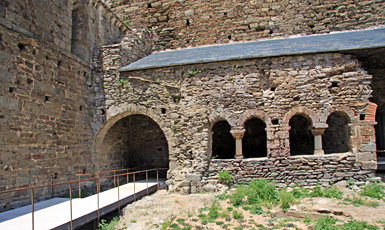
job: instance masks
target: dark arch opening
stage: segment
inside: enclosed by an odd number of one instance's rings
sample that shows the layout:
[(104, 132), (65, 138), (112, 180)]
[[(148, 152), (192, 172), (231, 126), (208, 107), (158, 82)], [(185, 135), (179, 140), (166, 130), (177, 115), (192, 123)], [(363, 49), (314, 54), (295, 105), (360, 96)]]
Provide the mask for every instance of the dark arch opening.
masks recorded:
[(214, 125), (212, 129), (212, 156), (221, 159), (233, 159), (235, 155), (235, 140), (230, 132), (231, 131), (231, 127), (227, 121), (219, 121), (214, 124)]
[(290, 119), (289, 124), (291, 128), (289, 133), (290, 137), (290, 151), (291, 155), (309, 155), (314, 153), (314, 136), (313, 136), (309, 127), (311, 126), (311, 121), (303, 116), (301, 115), (295, 115)]
[(376, 144), (377, 150), (385, 150), (385, 122), (384, 124), (385, 118), (385, 105), (384, 105), (380, 107), (379, 106), (376, 112), (376, 119), (377, 125), (375, 125), (376, 140)]
[(149, 117), (144, 115), (130, 115), (116, 122), (108, 131), (103, 141), (102, 152), (105, 158), (106, 164), (112, 166), (112, 168), (140, 168), (140, 170), (144, 169), (165, 168), (169, 168), (169, 157), (168, 144), (165, 136), (158, 124)]
[(265, 131), (266, 126), (265, 122), (258, 118), (253, 118), (245, 122), (244, 126), (246, 130), (243, 138), (242, 141), (243, 154), (245, 158), (263, 157), (267, 157), (267, 144), (266, 129)]
[(349, 151), (349, 132), (348, 119), (345, 114), (340, 114), (335, 112), (330, 114), (327, 120), (328, 128), (324, 132), (322, 136), (322, 141), (323, 149), (325, 154), (336, 153), (343, 153)]

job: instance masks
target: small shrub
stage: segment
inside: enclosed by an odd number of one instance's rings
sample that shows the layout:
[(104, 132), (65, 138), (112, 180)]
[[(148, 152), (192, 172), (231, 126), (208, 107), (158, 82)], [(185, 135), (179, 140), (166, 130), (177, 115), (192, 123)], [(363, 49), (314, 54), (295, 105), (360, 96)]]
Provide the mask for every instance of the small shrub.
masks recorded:
[(282, 189), (279, 191), (278, 198), (279, 198), (282, 210), (286, 210), (285, 211), (289, 209), (291, 205), (295, 203), (295, 198), (293, 194), (289, 192), (288, 193), (286, 189)]
[(238, 220), (239, 219), (243, 218), (244, 217), (242, 213), (235, 210), (233, 213), (233, 218)]
[(260, 206), (256, 204), (252, 206), (250, 210), (250, 214), (259, 215), (263, 214), (264, 212), (261, 207), (262, 206)]
[(219, 180), (217, 180), (221, 183), (228, 185), (230, 188), (230, 184), (233, 180), (233, 178), (228, 171), (224, 171), (222, 172), (218, 172), (219, 174)]

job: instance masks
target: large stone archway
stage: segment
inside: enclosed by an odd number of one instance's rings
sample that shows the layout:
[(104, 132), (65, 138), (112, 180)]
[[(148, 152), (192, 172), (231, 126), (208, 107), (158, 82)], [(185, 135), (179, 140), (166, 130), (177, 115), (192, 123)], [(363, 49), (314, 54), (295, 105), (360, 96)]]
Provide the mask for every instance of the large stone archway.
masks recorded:
[(121, 106), (112, 106), (107, 112), (107, 120), (99, 129), (95, 138), (94, 147), (94, 161), (97, 170), (101, 170), (127, 168), (139, 168), (143, 169), (160, 168), (169, 168), (170, 143), (172, 139), (170, 130), (165, 126), (161, 116), (157, 115), (153, 110), (139, 106)]

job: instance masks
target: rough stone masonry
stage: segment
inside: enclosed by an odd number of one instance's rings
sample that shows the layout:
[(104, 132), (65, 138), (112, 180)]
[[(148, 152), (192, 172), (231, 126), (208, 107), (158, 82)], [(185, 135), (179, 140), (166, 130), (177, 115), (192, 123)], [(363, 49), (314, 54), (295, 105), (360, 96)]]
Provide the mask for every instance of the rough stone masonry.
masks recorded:
[[(326, 34), (337, 31), (376, 29), (384, 24), (384, 5), (383, 1), (269, 1), (228, 1), (156, 0), (134, 1), (67, 0), (59, 1), (37, 0), (4, 0), (0, 5), (0, 191), (52, 183), (52, 174), (57, 176), (55, 182), (66, 181), (71, 178), (62, 174), (76, 174), (132, 167), (169, 169), (165, 175), (170, 191), (185, 193), (216, 190), (218, 171), (229, 170), (237, 181), (246, 182), (254, 178), (271, 178), (284, 186), (321, 184), (327, 186), (336, 181), (352, 179), (360, 183), (373, 179), (376, 166), (376, 146), (384, 146), (382, 115), (378, 116), (384, 107), (383, 72), (383, 46), (376, 44), (360, 49), (361, 39), (351, 43), (357, 47), (349, 50), (328, 50), (286, 54), (278, 53), (268, 55), (197, 62), (122, 71), (121, 68), (142, 59), (154, 50), (177, 49), (186, 47), (259, 40), (298, 35)], [(30, 203), (30, 195), (27, 191), (0, 195), (0, 211)], [(50, 189), (35, 190), (35, 199), (40, 200), (51, 197)], [(59, 193), (67, 188), (58, 186), (54, 190)]]

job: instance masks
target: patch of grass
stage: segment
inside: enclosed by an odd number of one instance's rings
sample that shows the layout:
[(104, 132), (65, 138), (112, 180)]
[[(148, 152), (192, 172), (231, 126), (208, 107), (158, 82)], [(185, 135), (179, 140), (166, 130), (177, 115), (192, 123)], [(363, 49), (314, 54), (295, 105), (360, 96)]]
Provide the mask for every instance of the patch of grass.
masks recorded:
[(299, 199), (304, 198), (309, 196), (310, 192), (308, 189), (301, 187), (297, 187), (293, 189), (291, 193), (292, 193), (295, 198)]
[(185, 221), (186, 220), (180, 218), (176, 220), (179, 224), (183, 225)]
[(377, 226), (368, 224), (367, 222), (353, 221), (348, 221), (348, 223), (344, 223), (343, 225), (334, 225), (337, 223), (337, 219), (335, 219), (331, 217), (324, 217), (317, 220), (316, 219), (316, 224), (313, 229), (316, 230), (361, 230), (365, 229), (370, 230), (376, 230), (380, 229)]
[(281, 205), (281, 209), (285, 211), (289, 209), (290, 207), (290, 205), (294, 204), (296, 200), (295, 196), (291, 192), (287, 192), (286, 187), (285, 189), (281, 189), (278, 194), (278, 198), (280, 201)]
[(263, 214), (264, 212), (262, 209), (262, 207), (256, 204), (252, 206), (250, 210), (250, 214), (259, 215)]
[(233, 210), (233, 218), (238, 220), (239, 219), (243, 218), (244, 217), (242, 213), (237, 211), (236, 209), (234, 212)]
[(371, 230), (375, 230), (379, 229), (378, 227), (373, 225), (369, 225), (367, 222), (353, 221), (349, 221), (349, 222), (344, 224), (341, 229), (346, 230), (355, 230), (364, 229)]
[(348, 204), (350, 203), (355, 206), (358, 207), (362, 206), (362, 205), (371, 207), (375, 207), (375, 208), (379, 206), (379, 203), (374, 201), (368, 201), (366, 197), (366, 200), (365, 200), (359, 197), (353, 196), (353, 198), (348, 197), (343, 200), (345, 202), (342, 204)]
[(137, 223), (137, 221), (135, 220), (131, 220), (130, 223)]
[(382, 183), (378, 182), (376, 183), (371, 183), (363, 188), (363, 189), (360, 193), (360, 195), (364, 196), (373, 197), (371, 198), (381, 199), (385, 198), (385, 191), (384, 193), (385, 187)]
[(217, 220), (216, 225), (220, 226), (224, 224), (224, 222), (218, 221)]
[(316, 221), (316, 224), (313, 229), (316, 230), (334, 230), (337, 228), (333, 225), (336, 224), (337, 220), (333, 218), (329, 217), (322, 217)]
[(313, 191), (309, 194), (313, 197), (320, 197), (331, 198), (342, 199), (343, 192), (334, 187), (326, 188), (322, 189), (318, 184), (317, 186), (313, 188)]

